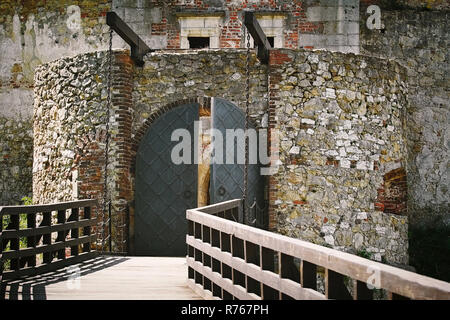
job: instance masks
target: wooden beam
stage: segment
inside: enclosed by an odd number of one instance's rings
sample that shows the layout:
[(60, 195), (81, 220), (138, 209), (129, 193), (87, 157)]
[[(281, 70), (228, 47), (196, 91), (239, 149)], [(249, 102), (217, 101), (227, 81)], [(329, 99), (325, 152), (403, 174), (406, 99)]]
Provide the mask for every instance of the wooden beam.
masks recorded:
[[(49, 255), (58, 250), (63, 249), (67, 246), (76, 246), (90, 242), (94, 242), (96, 239), (96, 235), (89, 235), (91, 236), (85, 235), (87, 236), (83, 236), (63, 242), (56, 242), (52, 244), (45, 244), (34, 247), (27, 248), (16, 250), (10, 250), (3, 253), (3, 259), (18, 259), (32, 255), (36, 255), (42, 253)], [(53, 259), (52, 256), (49, 260)]]
[(65, 235), (69, 234), (67, 230), (72, 229), (76, 227), (84, 228), (93, 226), (97, 224), (96, 218), (86, 219), (76, 221), (62, 223), (60, 223), (50, 226), (39, 226), (34, 229), (30, 228), (17, 230), (8, 230), (4, 231), (2, 236), (4, 241), (15, 238), (35, 236), (41, 236), (35, 239), (37, 244), (42, 236), (42, 235), (50, 233), (55, 232), (67, 231)]
[(144, 64), (143, 58), (145, 54), (152, 51), (142, 39), (114, 12), (107, 12), (106, 21), (107, 25), (111, 27), (122, 39), (130, 45), (131, 49), (131, 57), (136, 64), (136, 65), (141, 66)]
[(23, 205), (15, 206), (0, 206), (0, 215), (12, 215), (34, 213), (47, 212), (70, 209), (75, 207), (94, 206), (98, 206), (98, 200), (94, 199), (86, 199), (88, 200), (83, 200), (64, 202), (52, 204), (36, 205), (27, 206)]
[(242, 300), (262, 300), (254, 294), (246, 292), (246, 291), (243, 287), (239, 286), (233, 284), (232, 280), (225, 278), (220, 277), (220, 275), (214, 272), (208, 267), (204, 266), (200, 263), (191, 258), (187, 257), (187, 265), (199, 273), (205, 276), (211, 281), (231, 294), (235, 297)]
[(258, 49), (257, 54), (258, 57), (262, 64), (268, 64), (269, 60), (269, 50), (272, 48), (265, 34), (255, 16), (253, 12), (245, 11), (244, 14), (244, 24), (254, 40), (254, 42)]
[[(36, 213), (29, 213), (31, 214), (27, 214), (27, 228), (32, 230), (34, 231), (36, 227)], [(34, 235), (30, 235), (32, 236), (27, 237), (27, 247), (33, 247), (35, 248), (37, 244), (36, 241), (36, 236)], [(36, 257), (37, 256), (33, 255), (29, 257), (28, 262), (28, 267), (32, 267), (36, 266)]]

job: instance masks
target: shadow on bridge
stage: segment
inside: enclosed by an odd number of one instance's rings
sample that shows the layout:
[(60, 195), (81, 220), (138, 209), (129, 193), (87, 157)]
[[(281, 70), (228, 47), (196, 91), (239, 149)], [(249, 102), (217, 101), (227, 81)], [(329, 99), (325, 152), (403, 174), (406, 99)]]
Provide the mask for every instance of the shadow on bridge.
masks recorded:
[(47, 295), (46, 288), (50, 285), (63, 282), (67, 282), (67, 286), (68, 290), (77, 285), (77, 279), (82, 277), (114, 266), (129, 260), (130, 259), (125, 257), (103, 256), (100, 256), (86, 261), (60, 270), (39, 275), (13, 280), (2, 282), (0, 290), (0, 300), (47, 300)]

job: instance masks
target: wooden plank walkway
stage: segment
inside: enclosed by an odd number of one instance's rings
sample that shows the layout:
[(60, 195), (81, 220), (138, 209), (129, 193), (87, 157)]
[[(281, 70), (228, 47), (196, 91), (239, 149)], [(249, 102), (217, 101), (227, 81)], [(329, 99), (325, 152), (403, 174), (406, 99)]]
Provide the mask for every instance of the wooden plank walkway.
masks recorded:
[(156, 257), (133, 257), (101, 256), (94, 259), (54, 272), (18, 280), (5, 282), (2, 286), (1, 298), (17, 300), (199, 300), (202, 299), (187, 286), (187, 269), (186, 258)]

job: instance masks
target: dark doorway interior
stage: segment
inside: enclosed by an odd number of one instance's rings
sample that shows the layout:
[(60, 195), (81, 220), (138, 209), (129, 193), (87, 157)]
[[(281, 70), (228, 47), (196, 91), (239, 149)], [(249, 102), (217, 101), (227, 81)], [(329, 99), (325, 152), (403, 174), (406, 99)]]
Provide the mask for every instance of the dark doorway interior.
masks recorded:
[(189, 48), (194, 49), (200, 49), (209, 48), (210, 46), (210, 38), (208, 37), (188, 37), (189, 44)]

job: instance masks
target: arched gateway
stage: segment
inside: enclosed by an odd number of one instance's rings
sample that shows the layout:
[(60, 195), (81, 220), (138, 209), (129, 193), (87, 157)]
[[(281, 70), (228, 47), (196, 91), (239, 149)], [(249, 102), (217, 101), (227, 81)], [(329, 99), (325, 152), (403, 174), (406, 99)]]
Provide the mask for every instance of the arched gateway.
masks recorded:
[[(167, 111), (153, 122), (143, 137), (139, 146), (136, 159), (135, 210), (135, 249), (137, 255), (166, 256), (184, 256), (186, 252), (185, 237), (187, 232), (186, 209), (198, 207), (198, 193), (199, 161), (195, 158), (198, 139), (198, 131), (195, 127), (195, 121), (199, 120), (200, 103), (182, 103)], [(245, 146), (233, 139), (234, 161), (231, 163), (227, 162), (226, 138), (226, 129), (244, 129), (244, 113), (233, 104), (223, 99), (213, 98), (209, 115), (206, 120), (212, 124), (212, 128), (223, 137), (222, 146), (218, 144), (220, 139), (212, 139), (211, 148), (217, 157), (219, 148), (222, 148), (223, 161), (211, 162), (208, 198), (210, 203), (216, 203), (232, 199), (242, 198), (244, 166), (238, 159), (239, 153)], [(260, 173), (259, 164), (251, 164), (249, 168), (249, 188), (248, 197), (250, 205), (256, 198), (259, 207), (263, 207), (264, 197), (264, 180)], [(182, 141), (190, 146), (189, 155), (182, 154), (185, 160), (189, 158), (191, 160), (178, 164), (174, 163), (172, 156), (174, 148), (181, 143), (179, 139), (172, 140), (172, 133), (178, 129), (186, 129), (185, 133), (189, 132), (189, 141)], [(250, 222), (254, 221), (255, 215), (250, 218)], [(257, 219), (260, 224), (262, 219)]]

